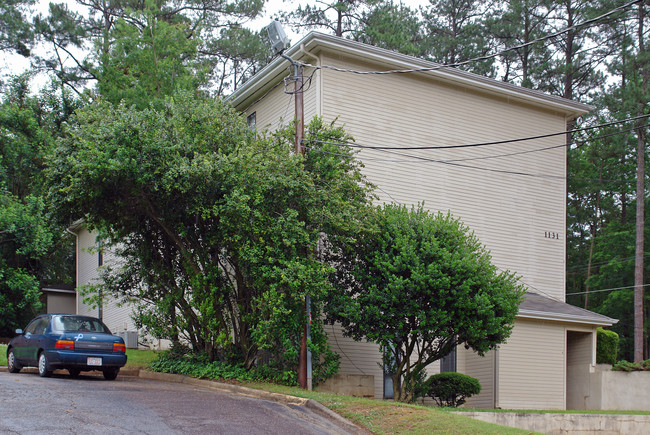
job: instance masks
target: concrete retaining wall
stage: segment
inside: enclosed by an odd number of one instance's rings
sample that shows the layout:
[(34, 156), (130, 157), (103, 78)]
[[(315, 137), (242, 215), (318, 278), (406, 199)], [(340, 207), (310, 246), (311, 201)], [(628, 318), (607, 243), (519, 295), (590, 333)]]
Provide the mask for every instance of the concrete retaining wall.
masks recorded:
[[(650, 371), (629, 372), (611, 371), (611, 365), (598, 364), (594, 372), (589, 374), (589, 395), (584, 398), (584, 409), (605, 410), (635, 410), (650, 411)], [(647, 432), (650, 433), (650, 427)]]
[(621, 434), (632, 435), (645, 435), (650, 433), (650, 415), (576, 414), (550, 413), (515, 413), (467, 412), (459, 412), (459, 414), (491, 423), (554, 435), (559, 434), (590, 434), (617, 435)]

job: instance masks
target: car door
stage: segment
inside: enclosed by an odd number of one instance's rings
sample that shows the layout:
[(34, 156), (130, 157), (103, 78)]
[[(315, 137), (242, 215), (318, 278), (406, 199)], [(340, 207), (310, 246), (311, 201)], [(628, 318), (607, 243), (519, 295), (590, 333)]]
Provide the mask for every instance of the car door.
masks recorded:
[[(49, 325), (49, 317), (39, 317), (31, 324), (27, 328), (24, 336), (25, 340), (24, 350), (25, 354), (24, 358), (28, 363), (30, 365), (37, 365), (38, 350), (40, 349), (43, 341), (45, 331)], [(34, 327), (30, 329), (31, 325)]]
[(30, 339), (34, 332), (37, 326), (40, 322), (40, 318), (36, 318), (31, 321), (20, 336), (16, 337), (13, 344), (14, 348), (14, 354), (18, 361), (26, 365), (29, 361), (29, 347)]

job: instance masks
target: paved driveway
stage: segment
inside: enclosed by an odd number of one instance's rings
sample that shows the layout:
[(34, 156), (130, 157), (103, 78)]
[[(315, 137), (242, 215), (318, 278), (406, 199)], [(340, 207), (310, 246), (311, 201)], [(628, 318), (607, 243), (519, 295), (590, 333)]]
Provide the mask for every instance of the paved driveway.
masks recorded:
[(27, 373), (13, 374), (0, 372), (0, 434), (118, 434), (127, 433), (156, 434), (313, 434), (346, 433), (329, 420), (301, 406), (284, 404), (263, 400), (238, 396), (184, 384), (162, 382), (131, 377), (120, 377), (115, 381), (107, 381), (95, 376), (81, 376), (74, 380), (65, 375), (55, 375), (51, 378), (41, 378), (36, 374)]

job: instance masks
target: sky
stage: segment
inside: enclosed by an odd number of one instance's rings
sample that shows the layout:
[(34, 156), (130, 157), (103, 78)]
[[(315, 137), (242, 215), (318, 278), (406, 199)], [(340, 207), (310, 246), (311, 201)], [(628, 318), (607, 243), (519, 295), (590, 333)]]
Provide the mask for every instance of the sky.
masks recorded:
[[(298, 2), (287, 0), (268, 0), (265, 5), (264, 13), (257, 19), (246, 24), (250, 29), (258, 30), (267, 25), (279, 11), (287, 10)], [(0, 62), (0, 81), (10, 75), (16, 75), (30, 69), (30, 60), (19, 55), (11, 55)], [(32, 9), (32, 17), (38, 14), (47, 15), (50, 0), (37, 0), (36, 4)], [(402, 0), (401, 3), (415, 9), (421, 6), (429, 4), (429, 0)], [(296, 43), (305, 34), (298, 34), (292, 31), (288, 26), (284, 26), (285, 31), (289, 37), (292, 43)], [(42, 86), (47, 82), (47, 78), (44, 74), (34, 78), (33, 83), (34, 91)], [(57, 0), (56, 2), (63, 2), (68, 4), (70, 8), (74, 10), (77, 5), (75, 0)], [(299, 4), (316, 3), (316, 0), (299, 1)], [(35, 54), (44, 53), (43, 47), (34, 49)]]

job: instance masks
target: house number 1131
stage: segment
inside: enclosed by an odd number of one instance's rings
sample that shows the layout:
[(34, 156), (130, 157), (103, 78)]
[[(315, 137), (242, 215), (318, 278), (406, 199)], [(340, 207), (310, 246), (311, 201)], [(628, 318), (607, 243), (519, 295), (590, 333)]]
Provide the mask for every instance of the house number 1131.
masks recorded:
[(555, 239), (559, 240), (560, 238), (560, 234), (555, 232), (547, 232), (549, 231), (545, 232), (545, 238), (551, 239)]

